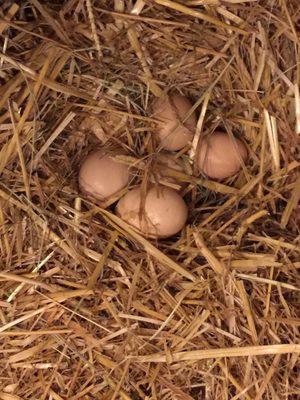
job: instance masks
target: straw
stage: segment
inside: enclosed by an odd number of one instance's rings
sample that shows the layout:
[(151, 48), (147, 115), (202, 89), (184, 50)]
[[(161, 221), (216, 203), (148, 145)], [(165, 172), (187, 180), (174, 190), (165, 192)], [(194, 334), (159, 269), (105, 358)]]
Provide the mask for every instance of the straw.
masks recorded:
[[(293, 400), (299, 397), (300, 340), (299, 285), (300, 255), (299, 170), (300, 101), (299, 96), (299, 0), (171, 0), (105, 1), (81, 0), (49, 1), (0, 1), (0, 349), (1, 357), (0, 399), (79, 400), (91, 399), (112, 400), (243, 400)], [(188, 206), (188, 219), (182, 230), (173, 236), (161, 239), (147, 238), (115, 214), (117, 201), (130, 190), (142, 184), (143, 190), (158, 183), (177, 190)], [(169, 93), (181, 94), (189, 99), (191, 106), (185, 120), (194, 113), (197, 124), (193, 138), (184, 149), (170, 154), (179, 169), (169, 168), (159, 161), (159, 153), (164, 151), (159, 143), (153, 107), (156, 98)], [(111, 154), (129, 170), (130, 184), (101, 204), (80, 191), (78, 184), (78, 172), (84, 158), (97, 148)], [(245, 143), (248, 155), (241, 170), (224, 180), (214, 180), (195, 169), (202, 138), (217, 130), (227, 132)]]

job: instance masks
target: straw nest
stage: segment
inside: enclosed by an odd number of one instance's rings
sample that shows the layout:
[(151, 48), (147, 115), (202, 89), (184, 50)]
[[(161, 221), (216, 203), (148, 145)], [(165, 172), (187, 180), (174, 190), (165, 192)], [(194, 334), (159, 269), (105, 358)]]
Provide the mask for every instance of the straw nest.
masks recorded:
[[(0, 241), (1, 263), (0, 342), (1, 346), (0, 399), (64, 399), (143, 400), (192, 399), (299, 399), (299, 325), (300, 211), (298, 205), (300, 193), (299, 162), (300, 106), (299, 93), (300, 12), (298, 0), (173, 0), (119, 0), (5, 1), (1, 2), (0, 101)], [(168, 91), (179, 91), (191, 100), (199, 119), (193, 147), (178, 154), (186, 164), (187, 172), (177, 177), (188, 184), (183, 193), (189, 207), (188, 226), (176, 237), (155, 242), (142, 237), (114, 215), (114, 204), (103, 209), (79, 193), (77, 183), (78, 166), (85, 155), (97, 145), (112, 151), (122, 148), (123, 160), (135, 174), (131, 186), (142, 183), (146, 188), (158, 148), (155, 139), (155, 122), (151, 114), (152, 99)], [(193, 176), (193, 161), (199, 138), (219, 127), (242, 138), (247, 144), (250, 158), (238, 175), (221, 183)]]

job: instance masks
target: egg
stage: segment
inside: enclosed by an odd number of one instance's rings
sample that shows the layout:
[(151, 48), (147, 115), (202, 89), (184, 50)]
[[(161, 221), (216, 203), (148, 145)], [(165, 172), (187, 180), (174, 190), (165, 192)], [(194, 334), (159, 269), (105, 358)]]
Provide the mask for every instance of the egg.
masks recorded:
[(117, 213), (120, 217), (138, 230), (147, 237), (156, 238), (165, 238), (176, 234), (183, 228), (186, 222), (188, 214), (187, 206), (182, 198), (175, 190), (160, 185), (151, 187), (146, 194), (145, 199), (142, 199), (142, 195), (141, 188), (137, 188), (130, 191), (122, 198), (120, 199), (116, 209)]
[(186, 116), (189, 112), (192, 106), (192, 105), (187, 98), (178, 94), (171, 95), (160, 98), (155, 101), (153, 106), (154, 118), (158, 120), (157, 127), (157, 133), (161, 143), (161, 145), (165, 150), (175, 151), (179, 150), (186, 146), (191, 141), (192, 141), (197, 122), (195, 113), (194, 112), (185, 120)]
[(101, 201), (104, 201), (125, 187), (129, 181), (129, 177), (128, 166), (117, 161), (111, 156), (105, 154), (99, 150), (92, 153), (87, 156), (82, 165), (79, 172), (79, 186), (82, 191), (89, 196)]
[(211, 178), (216, 179), (224, 179), (233, 175), (238, 172), (242, 165), (242, 163), (246, 161), (247, 155), (247, 149), (243, 142), (237, 138), (233, 138), (224, 132), (216, 131), (211, 135), (202, 139), (200, 142), (200, 146), (196, 162), (197, 168)]

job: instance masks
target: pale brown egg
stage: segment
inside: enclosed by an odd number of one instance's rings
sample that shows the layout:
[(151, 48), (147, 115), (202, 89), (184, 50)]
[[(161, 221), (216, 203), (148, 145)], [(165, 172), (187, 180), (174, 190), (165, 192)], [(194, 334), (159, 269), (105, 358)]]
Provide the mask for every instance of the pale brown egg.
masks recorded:
[(103, 202), (122, 189), (128, 184), (129, 178), (128, 166), (117, 161), (111, 156), (103, 154), (100, 150), (88, 155), (81, 166), (79, 174), (79, 185), (81, 190), (88, 195)]
[(134, 227), (138, 229), (141, 233), (147, 237), (158, 238), (163, 238), (171, 236), (179, 232), (184, 226), (186, 222), (188, 213), (187, 207), (184, 201), (181, 197), (175, 190), (158, 185), (151, 188), (147, 193), (144, 202), (144, 208), (141, 209), (141, 189), (137, 188), (130, 191), (120, 200), (117, 206), (117, 214), (124, 220)]
[(224, 179), (233, 175), (238, 172), (247, 157), (247, 149), (243, 142), (237, 138), (233, 138), (226, 133), (218, 131), (200, 141), (200, 146), (197, 159), (197, 168), (211, 178), (216, 179)]
[(193, 112), (186, 120), (186, 116), (189, 112), (192, 106), (188, 99), (181, 95), (177, 94), (173, 95), (165, 96), (156, 100), (153, 106), (153, 110), (154, 112), (153, 117), (158, 120), (157, 127), (157, 131), (162, 147), (167, 150), (174, 151), (180, 150), (188, 144), (193, 138), (197, 122), (195, 113)]

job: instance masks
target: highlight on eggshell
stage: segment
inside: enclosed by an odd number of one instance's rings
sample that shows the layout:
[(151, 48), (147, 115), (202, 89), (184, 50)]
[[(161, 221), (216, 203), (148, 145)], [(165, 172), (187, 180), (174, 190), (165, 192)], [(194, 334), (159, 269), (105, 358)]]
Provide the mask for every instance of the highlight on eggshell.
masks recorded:
[(156, 100), (153, 105), (153, 117), (158, 120), (157, 127), (157, 133), (161, 143), (162, 148), (172, 151), (176, 151), (185, 147), (188, 143), (192, 141), (197, 122), (195, 113), (193, 112), (187, 119), (186, 117), (190, 111), (192, 105), (186, 97), (178, 94), (172, 94), (174, 95), (165, 96)]
[[(150, 188), (146, 195), (145, 199), (142, 199), (142, 193), (141, 188), (137, 188), (130, 191), (122, 198), (119, 201), (116, 208), (117, 214), (125, 221), (140, 231), (144, 236), (152, 238), (165, 238), (177, 234), (185, 225), (188, 214), (188, 210), (184, 201), (181, 197), (175, 190), (159, 185)], [(144, 208), (141, 208), (144, 203)]]
[(209, 177), (215, 179), (224, 179), (237, 173), (242, 166), (243, 162), (245, 162), (247, 158), (247, 150), (245, 144), (238, 138), (229, 136), (226, 132), (217, 131), (209, 136), (204, 138), (200, 141), (198, 153), (196, 160), (196, 164), (198, 169)]
[(79, 173), (79, 186), (81, 191), (97, 200), (104, 201), (111, 197), (125, 187), (129, 181), (129, 175), (128, 166), (115, 160), (113, 156), (107, 155), (100, 150), (88, 155), (82, 164)]

